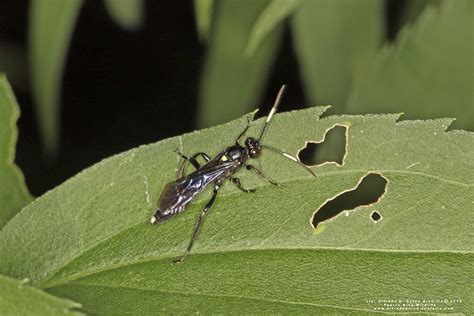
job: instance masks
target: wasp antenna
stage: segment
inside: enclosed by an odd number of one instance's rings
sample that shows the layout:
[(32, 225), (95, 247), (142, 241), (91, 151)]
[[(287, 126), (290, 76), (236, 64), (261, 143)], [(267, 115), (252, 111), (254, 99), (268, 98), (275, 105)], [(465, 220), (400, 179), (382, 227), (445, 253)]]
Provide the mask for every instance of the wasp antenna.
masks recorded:
[(273, 147), (265, 145), (263, 145), (262, 148), (266, 148), (287, 158), (295, 162), (299, 165), (305, 169), (315, 177), (316, 177), (316, 175), (309, 167), (305, 165), (295, 157), (283, 151)]
[(286, 85), (282, 85), (278, 93), (273, 106), (262, 128), (258, 141), (260, 141), (267, 127), (273, 116), (277, 111), (281, 100), (284, 94), (286, 89)]

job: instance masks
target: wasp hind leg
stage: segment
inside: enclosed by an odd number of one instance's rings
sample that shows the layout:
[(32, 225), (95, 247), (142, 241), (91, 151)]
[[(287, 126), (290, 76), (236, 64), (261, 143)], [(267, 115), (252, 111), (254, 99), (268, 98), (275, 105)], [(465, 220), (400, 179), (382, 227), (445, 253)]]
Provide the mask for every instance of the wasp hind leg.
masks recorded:
[(218, 193), (220, 189), (222, 183), (223, 182), (219, 181), (215, 183), (213, 193), (211, 198), (202, 211), (199, 216), (194, 228), (191, 240), (190, 241), (186, 250), (183, 255), (173, 261), (172, 263), (175, 264), (183, 262), (190, 252), (194, 243), (194, 242), (197, 238), (199, 234), (202, 223), (205, 216), (209, 210), (213, 205), (216, 199)]

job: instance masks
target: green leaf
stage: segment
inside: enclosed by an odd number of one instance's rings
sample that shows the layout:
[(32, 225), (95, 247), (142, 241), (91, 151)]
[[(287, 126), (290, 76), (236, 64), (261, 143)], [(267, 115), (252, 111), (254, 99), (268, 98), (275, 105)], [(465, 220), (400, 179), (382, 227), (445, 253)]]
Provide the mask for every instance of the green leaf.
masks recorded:
[(221, 1), (216, 5), (212, 36), (210, 41), (203, 73), (200, 84), (200, 93), (199, 102), (200, 106), (199, 121), (199, 126), (210, 126), (230, 120), (240, 116), (256, 106), (270, 69), (272, 63), (276, 55), (282, 32), (282, 27), (277, 27), (271, 31), (251, 57), (247, 56), (244, 52), (253, 26), (258, 18), (269, 2), (264, 0), (257, 0), (253, 1)]
[(0, 73), (4, 73), (8, 76), (9, 80), (16, 89), (24, 91), (28, 91), (29, 87), (27, 66), (26, 55), (26, 49), (21, 45), (15, 42), (3, 41), (3, 39), (0, 43)]
[(333, 104), (335, 110), (341, 112), (346, 103), (347, 98), (355, 78), (360, 75), (361, 71), (373, 58), (378, 49), (384, 34), (383, 19), (384, 1), (368, 0), (358, 1), (306, 0), (299, 6), (297, 11), (292, 15), (291, 26), (295, 49), (303, 78), (305, 91), (310, 101), (315, 104)]
[(383, 48), (378, 55), (373, 65), (361, 80), (357, 81), (348, 104), (348, 110), (355, 113), (403, 111), (410, 118), (423, 118), (448, 116), (456, 117), (455, 127), (474, 130), (474, 100), (473, 95), (474, 79), (473, 75), (474, 71), (474, 35), (472, 22), (474, 18), (474, 1), (444, 1), (440, 8), (428, 7), (412, 27), (408, 26), (402, 30), (394, 44)]
[(408, 1), (404, 6), (404, 11), (402, 12), (401, 23), (403, 25), (411, 23), (414, 23), (417, 19), (428, 6), (434, 6), (439, 7), (443, 0), (418, 0), (416, 1)]
[(18, 133), (16, 123), (20, 114), (19, 108), (10, 86), (4, 74), (0, 74), (0, 229), (25, 205), (29, 202), (32, 198), (27, 189), (22, 172), (14, 162), (15, 158), (15, 149)]
[(145, 13), (144, 2), (143, 0), (104, 0), (105, 8), (106, 6), (108, 12), (115, 22), (121, 27), (127, 30), (135, 30), (139, 28), (143, 23)]
[[(318, 119), (325, 109), (320, 107), (276, 115), (263, 142), (295, 155), (307, 140), (320, 141), (328, 129), (337, 124), (348, 127), (347, 155), (343, 166), (324, 164), (314, 169), (317, 174), (315, 179), (292, 161), (268, 151), (254, 162), (266, 175), (280, 183), (277, 187), (269, 186), (252, 173), (243, 170), (237, 174), (246, 188), (257, 188), (257, 193), (245, 194), (227, 182), (207, 216), (192, 253), (182, 265), (172, 266), (169, 261), (183, 252), (189, 240), (197, 216), (209, 198), (209, 191), (200, 195), (185, 212), (160, 225), (149, 225), (159, 195), (165, 184), (175, 179), (179, 159), (173, 151), (177, 148), (186, 154), (203, 151), (212, 156), (233, 143), (246, 124), (246, 118), (242, 118), (223, 125), (168, 139), (111, 157), (82, 172), (29, 205), (0, 232), (0, 272), (15, 278), (30, 278), (33, 284), (54, 294), (81, 302), (86, 313), (99, 314), (198, 312), (263, 313), (368, 313), (378, 306), (370, 300), (389, 299), (460, 299), (463, 303), (451, 304), (454, 312), (465, 313), (474, 309), (472, 274), (473, 247), (472, 224), (474, 185), (474, 134), (462, 131), (445, 131), (452, 119), (396, 122), (398, 115), (334, 116)], [(316, 232), (310, 222), (315, 211), (328, 200), (356, 186), (360, 179), (368, 173), (379, 173), (389, 181), (386, 193), (377, 204), (361, 207), (319, 225)], [(258, 135), (263, 119), (253, 122), (248, 135)], [(377, 210), (384, 218), (375, 224), (370, 218), (372, 210)]]
[(61, 80), (69, 43), (72, 36), (72, 32), (83, 0), (54, 1), (46, 0), (33, 0), (31, 4), (29, 22), (29, 57), (32, 79), (32, 86), (39, 126), (44, 145), (45, 152), (50, 155), (56, 154), (59, 139), (59, 113)]
[(80, 308), (81, 305), (72, 301), (58, 298), (42, 291), (29, 286), (25, 283), (28, 281), (19, 281), (0, 275), (0, 304), (1, 308), (0, 313), (3, 315), (34, 315), (38, 316), (45, 315), (83, 315), (80, 313), (71, 310), (74, 308)]
[(256, 22), (252, 29), (246, 50), (246, 54), (251, 56), (262, 41), (270, 32), (293, 12), (301, 2), (301, 0), (272, 0), (264, 10)]
[(197, 30), (199, 37), (202, 42), (207, 42), (210, 37), (212, 20), (215, 3), (214, 0), (194, 0), (194, 11), (196, 23)]

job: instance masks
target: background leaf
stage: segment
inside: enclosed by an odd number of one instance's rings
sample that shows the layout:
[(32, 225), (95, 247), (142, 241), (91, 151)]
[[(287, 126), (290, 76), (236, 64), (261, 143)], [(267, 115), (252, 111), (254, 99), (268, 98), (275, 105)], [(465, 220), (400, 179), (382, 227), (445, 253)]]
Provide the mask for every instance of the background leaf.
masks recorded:
[[(154, 226), (148, 224), (163, 185), (175, 178), (178, 159), (173, 151), (176, 147), (188, 154), (200, 151), (213, 155), (232, 142), (245, 125), (245, 118), (222, 125), (137, 148), (98, 163), (32, 203), (10, 222), (0, 234), (1, 272), (15, 278), (29, 277), (35, 285), (57, 295), (80, 301), (88, 313), (111, 314), (133, 312), (139, 308), (143, 313), (172, 312), (179, 310), (207, 312), (223, 310), (244, 313), (332, 312), (351, 313), (368, 313), (376, 307), (369, 300), (386, 299), (460, 299), (462, 303), (439, 304), (440, 308), (452, 307), (454, 312), (466, 313), (474, 308), (471, 294), (474, 289), (469, 277), (472, 273), (473, 246), (471, 229), (474, 191), (474, 134), (461, 131), (445, 132), (452, 119), (396, 122), (397, 115), (361, 116), (335, 116), (319, 119), (324, 107), (275, 115), (264, 142), (294, 154), (309, 140), (320, 141), (326, 130), (337, 124), (348, 127), (348, 151), (343, 167), (328, 163), (316, 168), (317, 178), (309, 177), (306, 171), (284, 158), (265, 151), (260, 160), (263, 171), (282, 185), (271, 188), (252, 174), (242, 171), (239, 176), (246, 187), (258, 187), (257, 192), (251, 195), (242, 193), (232, 185), (226, 185), (207, 218), (192, 254), (183, 265), (170, 266), (171, 258), (182, 253), (189, 239), (196, 216), (208, 198), (208, 194), (201, 195), (186, 212), (163, 224)], [(310, 224), (311, 215), (326, 201), (346, 190), (351, 190), (366, 173), (380, 173), (389, 181), (387, 191), (379, 203), (359, 208), (319, 225), (316, 232)], [(375, 208), (384, 218), (375, 224), (369, 217)], [(256, 135), (263, 120), (257, 120), (248, 135)]]
[(298, 8), (293, 15), (291, 21), (291, 28), (294, 41), (294, 45), (304, 83), (305, 93), (312, 104), (330, 104), (334, 106), (333, 110), (340, 112), (344, 107), (354, 80), (365, 66), (371, 62), (381, 42), (384, 35), (383, 16), (384, 2), (376, 0), (346, 1), (316, 0), (306, 0)]
[(406, 4), (405, 9), (402, 13), (401, 22), (402, 25), (416, 22), (417, 19), (428, 6), (439, 6), (442, 2), (444, 0), (418, 0), (416, 1), (408, 1)]
[(210, 36), (212, 19), (215, 5), (214, 0), (194, 0), (194, 12), (196, 23), (197, 30), (199, 37), (202, 42), (206, 42), (209, 40)]
[(470, 1), (444, 1), (440, 8), (428, 7), (413, 26), (408, 26), (401, 31), (394, 45), (388, 45), (380, 51), (373, 65), (355, 85), (348, 103), (348, 111), (355, 113), (377, 112), (381, 113), (402, 111), (410, 118), (424, 118), (450, 116), (457, 118), (454, 127), (474, 130), (474, 99), (473, 95), (474, 81), (473, 75), (474, 71), (474, 32), (471, 24), (474, 19), (474, 2)]
[(115, 22), (124, 29), (129, 30), (135, 30), (139, 28), (143, 23), (145, 13), (144, 2), (143, 0), (103, 0), (108, 12)]
[(214, 25), (201, 80), (199, 102), (200, 106), (199, 121), (199, 126), (212, 126), (235, 118), (255, 107), (264, 85), (271, 65), (276, 55), (280, 40), (282, 28), (278, 26), (269, 34), (251, 57), (246, 56), (244, 52), (253, 26), (258, 18), (269, 2), (265, 0), (258, 0), (254, 1), (221, 1), (216, 4)]
[(29, 28), (29, 58), (31, 70), (32, 85), (40, 131), (44, 145), (45, 152), (50, 155), (56, 155), (59, 138), (59, 115), (61, 79), (69, 44), (77, 17), (83, 0), (54, 1), (44, 0), (34, 0), (31, 2)]
[(0, 73), (4, 73), (8, 76), (9, 80), (16, 89), (24, 91), (28, 90), (29, 85), (28, 80), (26, 60), (26, 52), (24, 47), (17, 43), (8, 41), (0, 41)]
[(1, 315), (35, 315), (39, 316), (44, 315), (82, 315), (81, 313), (72, 311), (73, 308), (80, 308), (81, 305), (72, 301), (58, 298), (39, 290), (25, 284), (26, 281), (19, 281), (0, 275), (0, 297)]
[(252, 29), (247, 46), (246, 50), (246, 54), (250, 56), (254, 53), (255, 49), (259, 46), (261, 42), (266, 36), (269, 33), (280, 23), (292, 13), (298, 6), (301, 2), (301, 0), (272, 0), (264, 10), (257, 20), (255, 24)]
[(18, 133), (16, 125), (17, 120), (20, 114), (18, 105), (5, 75), (0, 74), (0, 229), (25, 205), (32, 199), (25, 184), (22, 172), (14, 163), (15, 157), (15, 149)]

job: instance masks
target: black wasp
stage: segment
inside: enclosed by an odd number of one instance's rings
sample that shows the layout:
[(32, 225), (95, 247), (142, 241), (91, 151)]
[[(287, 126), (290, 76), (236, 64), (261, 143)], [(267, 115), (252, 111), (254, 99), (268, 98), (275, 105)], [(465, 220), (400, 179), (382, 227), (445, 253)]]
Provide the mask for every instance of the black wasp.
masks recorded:
[[(238, 178), (233, 175), (243, 167), (254, 172), (264, 180), (273, 186), (278, 184), (266, 177), (259, 169), (248, 163), (249, 159), (259, 158), (263, 147), (281, 155), (297, 163), (315, 176), (314, 172), (294, 157), (276, 148), (261, 144), (261, 140), (270, 121), (277, 110), (278, 106), (286, 88), (283, 84), (277, 96), (273, 106), (263, 126), (258, 138), (248, 137), (243, 147), (239, 142), (250, 127), (250, 122), (249, 118), (245, 128), (236, 139), (235, 145), (228, 147), (212, 159), (206, 154), (201, 152), (189, 157), (176, 150), (177, 154), (183, 158), (179, 168), (176, 180), (165, 185), (158, 201), (158, 208), (151, 220), (152, 224), (163, 222), (178, 213), (183, 211), (190, 202), (200, 193), (209, 186), (213, 184), (213, 193), (211, 198), (199, 216), (195, 225), (192, 237), (186, 250), (183, 255), (173, 262), (176, 263), (183, 261), (189, 253), (199, 233), (204, 217), (215, 201), (217, 195), (225, 180), (229, 180), (242, 191), (247, 193), (251, 192), (255, 192), (255, 189), (245, 189)], [(188, 175), (184, 175), (184, 170), (187, 162), (191, 163), (196, 170)], [(196, 158), (200, 156), (207, 162), (202, 167)]]

